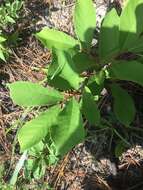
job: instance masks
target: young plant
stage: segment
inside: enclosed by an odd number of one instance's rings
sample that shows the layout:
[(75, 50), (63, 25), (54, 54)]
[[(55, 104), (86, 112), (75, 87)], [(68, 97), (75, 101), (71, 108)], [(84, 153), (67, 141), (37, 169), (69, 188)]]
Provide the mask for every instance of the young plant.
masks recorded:
[[(26, 122), (18, 132), (18, 140), (22, 151), (28, 150), (30, 152), (32, 147), (38, 146), (39, 143), (44, 143), (43, 148), (43, 153), (53, 158), (62, 157), (72, 149), (77, 144), (85, 140), (86, 135), (86, 131), (83, 120), (86, 119), (90, 125), (98, 127), (103, 127), (104, 119), (101, 115), (99, 107), (100, 103), (103, 98), (103, 91), (106, 87), (106, 94), (109, 93), (113, 95), (113, 110), (117, 120), (127, 128), (130, 127), (135, 118), (136, 110), (133, 99), (125, 89), (120, 85), (120, 81), (130, 81), (143, 86), (143, 64), (138, 61), (143, 51), (143, 18), (142, 14), (143, 10), (143, 0), (129, 0), (119, 16), (114, 8), (108, 12), (103, 21), (101, 26), (99, 38), (94, 53), (93, 52), (92, 41), (94, 37), (94, 33), (96, 24), (96, 18), (95, 9), (91, 0), (76, 0), (74, 15), (74, 24), (75, 32), (77, 37), (74, 38), (62, 32), (45, 27), (42, 31), (35, 35), (42, 43), (46, 47), (51, 50), (53, 58), (48, 70), (47, 77), (48, 86), (46, 87), (30, 82), (24, 82), (18, 81), (8, 85), (10, 92), (10, 96), (15, 104), (25, 107), (48, 106), (48, 109), (35, 118), (28, 122)], [(114, 127), (111, 127), (112, 132), (120, 138), (120, 140), (124, 140)], [(125, 59), (126, 52), (136, 58), (130, 61)]]
[(10, 38), (10, 36), (6, 33), (8, 33), (7, 30), (12, 30), (12, 28), (16, 22), (19, 17), (19, 12), (22, 7), (23, 3), (23, 1), (21, 0), (15, 0), (11, 2), (10, 0), (7, 0), (1, 4), (0, 7), (0, 59), (4, 61), (6, 61), (6, 59), (8, 56), (10, 52), (8, 42)]
[(23, 3), (23, 1), (21, 0), (13, 0), (15, 1), (6, 0), (5, 2), (1, 4), (0, 9), (0, 28), (2, 29), (6, 29), (8, 25), (13, 24), (15, 24), (17, 19), (19, 18), (19, 12), (22, 7)]

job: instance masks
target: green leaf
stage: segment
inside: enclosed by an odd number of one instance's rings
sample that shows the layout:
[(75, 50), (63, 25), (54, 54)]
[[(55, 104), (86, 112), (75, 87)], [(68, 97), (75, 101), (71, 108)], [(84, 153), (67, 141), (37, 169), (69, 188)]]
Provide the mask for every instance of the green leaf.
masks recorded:
[(78, 37), (81, 42), (85, 42), (88, 47), (90, 47), (96, 25), (96, 17), (95, 8), (94, 8), (92, 0), (76, 0), (76, 2), (74, 14), (74, 23), (75, 31)]
[(57, 49), (62, 50), (66, 50), (74, 48), (74, 47), (79, 45), (79, 42), (70, 36), (65, 33), (58, 31), (54, 29), (50, 29), (46, 27), (43, 30), (36, 34), (37, 39), (38, 39), (42, 42), (44, 46), (50, 49), (56, 48)]
[(143, 64), (139, 62), (135, 61), (121, 61), (113, 63), (109, 69), (108, 70), (109, 74), (111, 78), (123, 80), (130, 81), (137, 83), (138, 83), (138, 84), (143, 86)]
[(12, 99), (17, 105), (24, 106), (41, 106), (49, 104), (55, 104), (60, 101), (63, 100), (63, 96), (57, 91), (53, 89), (49, 88), (45, 88), (42, 86), (38, 84), (30, 82), (25, 82), (20, 81), (9, 84), (8, 85), (8, 86), (10, 90), (10, 95)]
[(41, 140), (39, 143), (31, 147), (29, 151), (28, 152), (29, 155), (34, 157), (38, 157), (43, 153), (44, 145), (44, 144)]
[(123, 142), (124, 141), (117, 141), (117, 144), (115, 148), (115, 156), (118, 158), (122, 155), (126, 148), (127, 148)]
[(5, 55), (4, 56), (4, 51), (0, 49), (0, 59), (4, 61), (5, 62), (6, 62)]
[(102, 24), (100, 32), (99, 41), (99, 55), (101, 59), (104, 59), (109, 57), (117, 53), (119, 49), (119, 27), (120, 19), (115, 9), (112, 9), (105, 17)]
[(52, 154), (49, 154), (47, 157), (46, 162), (48, 166), (56, 165), (58, 163), (59, 159), (59, 158)]
[(92, 94), (92, 95), (96, 96), (100, 96), (102, 91), (104, 88), (104, 83), (100, 85), (97, 84), (94, 78), (92, 83), (92, 78), (91, 81), (89, 81), (88, 85), (87, 85), (90, 90)]
[(8, 23), (14, 24), (15, 22), (15, 21), (12, 17), (7, 15), (6, 18), (7, 22), (10, 22)]
[(143, 0), (129, 0), (122, 12), (121, 16), (120, 17), (120, 47), (122, 51), (127, 50), (125, 51), (130, 51), (130, 48), (134, 47), (134, 44), (140, 36), (143, 31), (143, 25), (142, 27), (143, 19), (142, 15), (143, 11)]
[(19, 131), (18, 136), (18, 140), (20, 144), (21, 150), (22, 151), (26, 150), (30, 148), (40, 142), (48, 133), (51, 127), (56, 123), (57, 117), (57, 116), (61, 110), (60, 107), (61, 106), (55, 106), (50, 108), (45, 112), (44, 112), (41, 114), (36, 118), (26, 123)]
[(30, 158), (26, 160), (24, 166), (24, 176), (26, 179), (31, 180), (32, 178), (32, 172), (33, 168), (37, 167), (38, 163), (34, 161), (36, 160)]
[(51, 135), (53, 140), (54, 146), (56, 150), (56, 155), (64, 156), (67, 152), (71, 150), (74, 146), (83, 141), (85, 137), (85, 133), (83, 125), (81, 116), (80, 111), (79, 105), (75, 99), (73, 98), (66, 104), (64, 109), (63, 110), (58, 116), (57, 120), (58, 122), (56, 126), (53, 126)]
[(135, 111), (136, 113), (134, 102), (131, 96), (122, 88), (116, 84), (112, 84), (111, 87), (112, 94), (114, 99), (114, 103), (113, 108), (114, 108), (114, 112), (117, 118), (120, 122), (126, 126), (129, 126), (133, 121), (135, 117)]
[(61, 90), (68, 90), (72, 89), (71, 85), (67, 82), (69, 81), (67, 81), (59, 75), (57, 75), (53, 78), (52, 79), (51, 81), (51, 77), (48, 76), (47, 80), (49, 85), (55, 87), (53, 88), (57, 88)]
[(4, 38), (4, 37), (0, 35), (0, 43), (4, 42), (5, 40), (6, 42), (6, 38)]
[(129, 49), (130, 52), (136, 53), (143, 52), (143, 36), (139, 37), (134, 43), (132, 48), (131, 46)]
[(97, 66), (97, 65), (94, 59), (89, 56), (88, 54), (81, 52), (82, 53), (78, 53), (74, 56), (73, 57), (73, 62), (75, 69), (75, 70), (77, 73), (81, 73), (92, 68), (95, 68), (96, 70)]
[[(54, 83), (56, 88), (62, 89), (64, 88), (63, 81), (67, 88), (72, 89), (70, 88), (78, 89), (80, 85), (83, 80), (84, 79), (80, 77), (78, 73), (76, 73), (75, 64), (74, 66), (73, 61), (70, 55), (67, 53), (63, 51), (58, 51), (60, 50), (53, 52), (53, 61), (50, 66), (48, 72), (49, 77), (50, 75), (51, 81), (57, 81)], [(59, 80), (60, 79), (62, 80)]]
[(105, 73), (104, 70), (100, 70), (102, 71), (98, 72), (93, 76), (95, 80), (98, 85), (102, 85), (104, 83), (106, 75), (105, 77)]
[(93, 96), (88, 88), (87, 87), (83, 94), (82, 101), (82, 111), (86, 118), (89, 122), (90, 124), (96, 126), (94, 125), (99, 125), (100, 121), (100, 111), (99, 111), (96, 103), (94, 99), (94, 96)]
[(33, 172), (33, 174), (34, 178), (38, 180), (39, 179), (43, 177), (44, 177), (44, 176), (46, 169), (46, 165), (44, 161), (45, 160), (39, 159), (41, 160), (35, 160), (35, 162), (39, 161), (38, 165)]
[(104, 87), (104, 83), (99, 84), (98, 82), (98, 85), (95, 79), (95, 76), (94, 75), (90, 77), (88, 82), (87, 86), (90, 90), (92, 94), (96, 96), (96, 95), (100, 95)]
[(46, 167), (44, 160), (41, 159), (43, 158), (32, 159), (30, 158), (26, 161), (24, 169), (24, 173), (26, 178), (27, 179), (31, 180), (33, 177), (38, 180), (39, 179), (44, 176)]
[(105, 72), (106, 71), (102, 70), (98, 72), (97, 72), (89, 78), (88, 83), (87, 85), (90, 90), (92, 94), (92, 95), (99, 96), (100, 96), (102, 91), (104, 87), (104, 82), (106, 77)]

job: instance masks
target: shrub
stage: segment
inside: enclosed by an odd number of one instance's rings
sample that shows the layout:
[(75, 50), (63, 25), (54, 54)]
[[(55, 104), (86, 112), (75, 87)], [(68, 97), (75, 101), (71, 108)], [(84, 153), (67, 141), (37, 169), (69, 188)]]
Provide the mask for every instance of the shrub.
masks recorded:
[[(52, 61), (48, 69), (47, 76), (48, 87), (44, 87), (39, 84), (35, 84), (31, 82), (26, 82), (18, 81), (8, 85), (10, 91), (10, 95), (15, 104), (25, 107), (48, 106), (48, 109), (35, 118), (28, 122), (26, 122), (18, 132), (18, 140), (22, 151), (28, 150), (30, 155), (34, 154), (36, 158), (33, 164), (36, 164), (34, 172), (41, 169), (44, 163), (55, 163), (58, 157), (62, 157), (76, 145), (84, 140), (86, 136), (86, 129), (83, 122), (84, 118), (92, 125), (98, 128), (104, 127), (104, 117), (102, 117), (99, 108), (100, 102), (103, 97), (103, 88), (113, 96), (113, 110), (117, 120), (127, 128), (130, 128), (135, 118), (136, 110), (133, 99), (129, 93), (120, 85), (120, 81), (131, 81), (142, 86), (143, 84), (143, 64), (139, 60), (141, 54), (142, 57), (143, 45), (143, 19), (142, 15), (143, 9), (143, 0), (129, 0), (119, 16), (114, 8), (106, 15), (102, 23), (99, 36), (98, 43), (95, 48), (92, 45), (96, 22), (96, 18), (95, 9), (91, 0), (76, 0), (74, 15), (74, 24), (76, 39), (62, 32), (44, 27), (36, 36), (42, 43), (46, 47), (52, 51)], [(131, 61), (124, 59), (126, 53), (133, 55), (134, 59)], [(118, 134), (114, 127), (109, 126), (114, 134)], [(119, 133), (118, 137), (124, 140)]]
[(5, 2), (0, 5), (0, 59), (4, 61), (6, 61), (6, 59), (8, 56), (10, 51), (8, 45), (8, 41), (10, 38), (8, 34), (7, 33), (8, 28), (12, 28), (13, 25), (16, 24), (16, 21), (19, 17), (19, 12), (23, 4), (23, 1), (21, 0), (15, 0), (11, 2), (10, 0), (6, 0)]

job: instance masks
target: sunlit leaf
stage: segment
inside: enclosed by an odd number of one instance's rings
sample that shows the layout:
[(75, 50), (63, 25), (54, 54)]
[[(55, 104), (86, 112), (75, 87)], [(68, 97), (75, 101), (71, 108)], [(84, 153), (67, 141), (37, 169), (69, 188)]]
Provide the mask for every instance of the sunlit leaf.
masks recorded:
[(96, 17), (95, 8), (94, 8), (92, 0), (76, 0), (76, 2), (74, 14), (74, 23), (75, 31), (78, 37), (81, 42), (85, 42), (88, 47), (89, 47), (93, 38), (94, 31), (96, 26)]
[(23, 151), (28, 149), (40, 142), (48, 133), (51, 127), (55, 124), (57, 120), (57, 116), (61, 110), (60, 107), (61, 106), (55, 106), (51, 108), (50, 108), (45, 112), (44, 112), (34, 119), (26, 123), (19, 131), (18, 136), (18, 140), (20, 144), (21, 150)]
[(73, 98), (66, 104), (64, 109), (63, 110), (58, 116), (57, 122), (58, 121), (57, 125), (52, 128), (52, 134), (51, 134), (56, 151), (56, 155), (58, 155), (62, 156), (66, 154), (69, 151), (76, 145), (84, 140), (85, 136), (85, 133), (83, 125), (79, 106), (76, 100)]
[(79, 88), (81, 83), (83, 80), (76, 71), (75, 64), (74, 64), (72, 59), (70, 55), (67, 53), (63, 51), (58, 51), (60, 50), (53, 52), (53, 60), (50, 66), (48, 72), (49, 77), (50, 75), (51, 81), (51, 82), (54, 81), (54, 87), (56, 87), (60, 89), (67, 88), (71, 89), (72, 88), (77, 89)]
[(120, 47), (122, 51), (124, 50), (129, 51), (131, 50), (129, 49), (134, 47), (134, 43), (137, 41), (140, 36), (140, 35), (143, 31), (142, 22), (143, 24), (143, 19), (142, 15), (143, 11), (143, 0), (129, 0), (124, 8), (120, 17)]
[(0, 43), (4, 42), (5, 40), (6, 42), (6, 38), (4, 38), (4, 37), (0, 35)]
[(65, 33), (62, 32), (54, 29), (50, 29), (46, 27), (45, 28), (40, 31), (40, 32), (36, 34), (36, 36), (44, 45), (46, 47), (50, 49), (57, 48), (55, 49), (63, 50), (67, 50), (79, 45), (79, 42), (70, 36)]
[(6, 62), (5, 55), (4, 56), (4, 51), (0, 49), (0, 59)]
[(8, 86), (10, 90), (10, 95), (15, 104), (17, 104), (21, 106), (40, 106), (50, 104), (55, 104), (60, 101), (63, 100), (63, 95), (62, 97), (61, 93), (54, 89), (49, 88), (45, 88), (42, 86), (38, 84), (30, 82), (18, 81), (11, 84), (8, 84)]

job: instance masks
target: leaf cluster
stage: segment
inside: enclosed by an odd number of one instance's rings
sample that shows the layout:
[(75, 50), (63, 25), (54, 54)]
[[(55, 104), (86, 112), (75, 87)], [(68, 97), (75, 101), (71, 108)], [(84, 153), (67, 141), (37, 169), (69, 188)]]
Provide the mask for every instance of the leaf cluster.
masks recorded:
[(8, 43), (7, 43), (10, 37), (7, 34), (7, 32), (8, 28), (12, 28), (12, 25), (16, 24), (16, 22), (19, 17), (19, 13), (21, 8), (22, 8), (23, 2), (22, 0), (15, 0), (13, 1), (7, 0), (1, 4), (0, 7), (0, 58), (2, 61), (6, 61), (6, 59), (8, 56), (10, 52), (8, 45)]
[[(117, 121), (129, 129), (135, 118), (136, 110), (132, 96), (120, 84), (121, 81), (130, 81), (143, 86), (143, 65), (141, 60), (143, 49), (143, 19), (142, 15), (143, 9), (143, 0), (129, 0), (119, 16), (114, 8), (107, 13), (102, 23), (99, 36), (98, 43), (94, 49), (95, 56), (92, 51), (92, 43), (96, 26), (96, 14), (94, 5), (92, 0), (76, 0), (74, 15), (74, 25), (76, 38), (57, 30), (45, 27), (40, 32), (35, 35), (41, 42), (46, 47), (52, 51), (52, 61), (48, 68), (47, 77), (47, 87), (29, 82), (16, 82), (8, 85), (10, 91), (10, 95), (15, 104), (25, 107), (48, 106), (47, 110), (41, 113), (35, 118), (28, 122), (27, 121), (18, 132), (18, 138), (20, 145), (22, 151), (27, 150), (29, 151), (40, 142), (44, 143), (43, 151), (51, 158), (62, 157), (72, 149), (76, 145), (84, 140), (86, 136), (85, 126), (83, 121), (86, 119), (90, 125), (98, 127), (103, 127), (102, 122), (104, 118), (101, 115), (99, 107), (101, 101), (106, 94), (110, 94), (113, 98), (113, 111)], [(125, 60), (124, 56), (127, 52), (138, 57), (134, 60)], [(103, 97), (103, 90), (107, 91)], [(112, 131), (118, 134), (113, 127)]]

